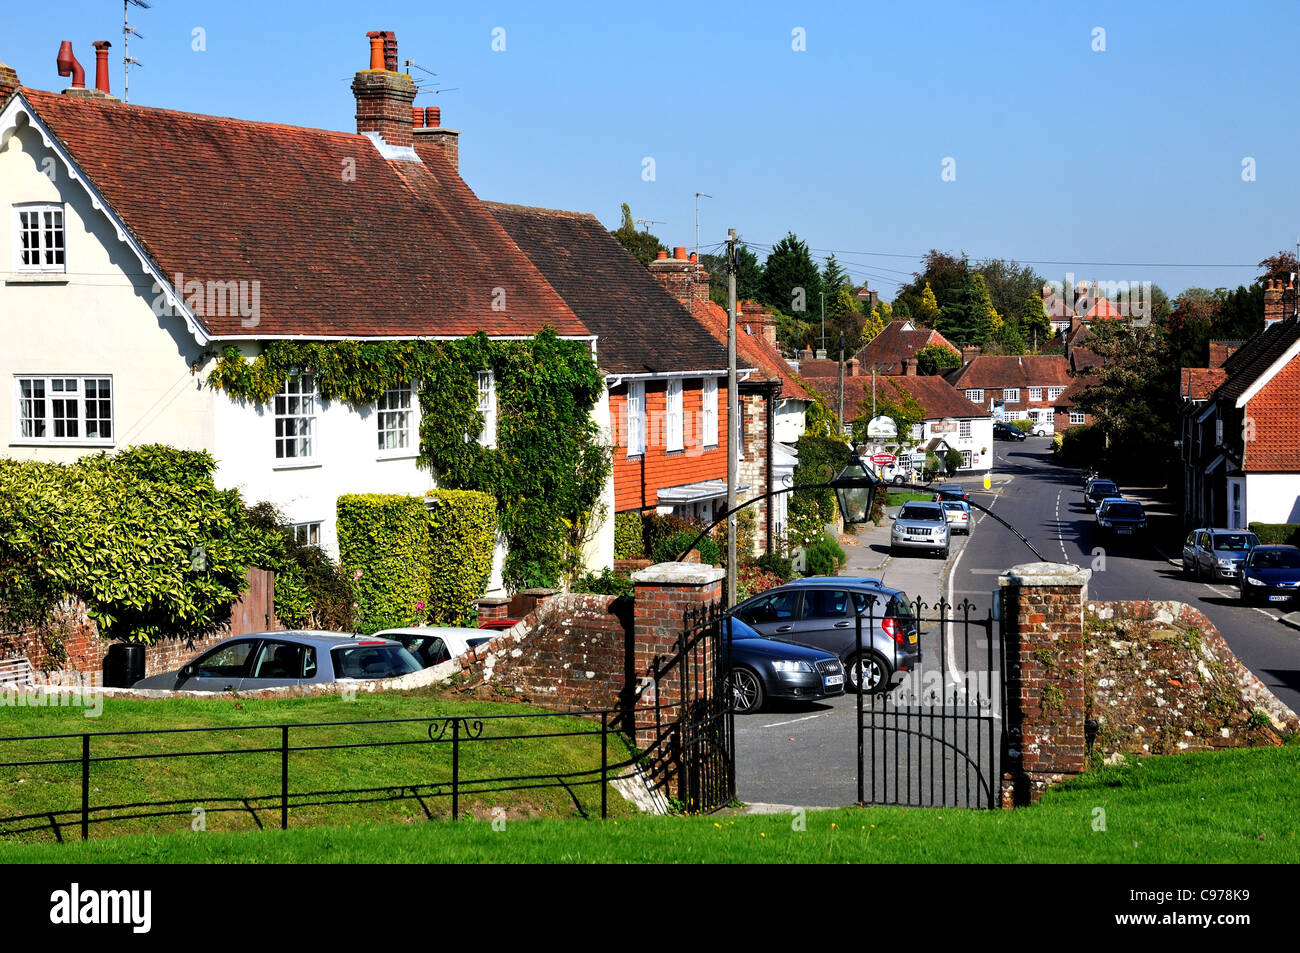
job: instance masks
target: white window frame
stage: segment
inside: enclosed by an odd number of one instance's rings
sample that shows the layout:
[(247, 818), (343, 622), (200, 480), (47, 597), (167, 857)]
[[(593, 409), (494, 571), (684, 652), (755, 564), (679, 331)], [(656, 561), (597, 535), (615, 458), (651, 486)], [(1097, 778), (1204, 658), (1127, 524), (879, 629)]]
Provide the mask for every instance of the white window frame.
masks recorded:
[(497, 438), (497, 399), (494, 370), (483, 370), (478, 372), (477, 379), (478, 398), (476, 408), (483, 417), (484, 423), (478, 442), (484, 447), (495, 448)]
[(1081, 425), (1086, 423), (1086, 418), (1084, 412), (1081, 411), (1069, 410), (1069, 423), (1072, 425)]
[(643, 455), (646, 450), (646, 423), (645, 390), (644, 382), (637, 381), (628, 383), (625, 403), (627, 420), (627, 455), (631, 457)]
[(1002, 399), (1004, 403), (1018, 403), (1020, 400), (1020, 388), (1004, 388), (1002, 391)]
[(682, 379), (668, 379), (666, 383), (665, 425), (665, 443), (667, 452), (680, 451), (684, 449), (683, 422), (684, 391)]
[(1031, 402), (1041, 402), (1043, 399), (1043, 387), (1030, 387), (1028, 390), (1028, 400)]
[[(319, 451), (319, 436), (317, 427), (319, 394), (314, 374), (307, 372), (292, 372), (285, 380), (283, 387), (272, 399), (272, 414), (274, 422), (274, 456), (276, 469), (315, 465)], [(281, 451), (292, 445), (297, 449), (306, 449), (306, 453), (284, 455)], [(297, 400), (298, 412), (290, 412), (291, 402)], [(303, 387), (303, 379), (309, 380), (310, 390)]]
[(291, 524), (290, 529), (296, 542), (301, 545), (320, 547), (320, 534), (322, 522), (318, 520)]
[(958, 439), (971, 439), (972, 435), (972, 422), (968, 419), (958, 421)]
[[(388, 389), (375, 404), (377, 454), (380, 459), (418, 456), (418, 435), (415, 388), (413, 384), (407, 384)], [(385, 440), (385, 435), (392, 435), (390, 440)], [(394, 444), (388, 447), (385, 443)]]
[(959, 451), (962, 458), (962, 463), (960, 469), (964, 469), (968, 470), (972, 468), (973, 464), (973, 451), (968, 450)]
[(965, 397), (972, 402), (981, 405), (984, 400), (984, 389), (966, 389), (964, 393)]
[[(62, 203), (26, 203), (14, 206), (12, 222), (13, 248), (13, 269), (16, 273), (33, 274), (66, 274), (67, 246), (66, 210)], [(24, 248), (24, 234), (30, 230), (21, 223), (23, 215), (33, 213), (43, 217), (35, 231), (37, 246), (35, 250), (38, 260), (36, 264), (25, 264), (22, 260)], [(43, 218), (47, 214), (58, 215), (58, 226), (45, 226)], [(47, 245), (45, 235), (57, 235), (58, 240)], [(63, 261), (47, 262), (45, 258), (58, 255)]]
[[(116, 382), (111, 374), (34, 374), (14, 374), (13, 393), (14, 418), (12, 443), (16, 445), (51, 445), (111, 447), (115, 445), (116, 426), (115, 417)], [(89, 399), (101, 402), (105, 399), (97, 394), (102, 384), (108, 387), (108, 415), (87, 416), (87, 406)], [(55, 415), (55, 402), (69, 400), (77, 402), (75, 416)], [(38, 397), (23, 397), (23, 382), (39, 382), (43, 393)], [(40, 417), (25, 417), (24, 407), (36, 401), (42, 402)], [(75, 435), (54, 436), (60, 422), (66, 426), (70, 421), (77, 431)], [(107, 422), (109, 436), (87, 436), (93, 422), (98, 432), (101, 422)], [(24, 420), (32, 421), (32, 434), (23, 434)], [(96, 395), (88, 398), (88, 385), (95, 387)], [(66, 389), (70, 381), (75, 389)], [(43, 434), (36, 434), (36, 429), (43, 429)]]
[(736, 460), (744, 460), (745, 438), (744, 430), (745, 416), (745, 411), (744, 404), (738, 401), (736, 404), (737, 412), (734, 424), (734, 432), (736, 444)]
[(1064, 392), (1065, 388), (1057, 386), (1059, 387), (1048, 387), (1048, 399), (1053, 400), (1057, 399)]
[(716, 447), (718, 443), (719, 430), (718, 425), (718, 378), (705, 378), (703, 382), (701, 427), (702, 431), (702, 445), (708, 447)]

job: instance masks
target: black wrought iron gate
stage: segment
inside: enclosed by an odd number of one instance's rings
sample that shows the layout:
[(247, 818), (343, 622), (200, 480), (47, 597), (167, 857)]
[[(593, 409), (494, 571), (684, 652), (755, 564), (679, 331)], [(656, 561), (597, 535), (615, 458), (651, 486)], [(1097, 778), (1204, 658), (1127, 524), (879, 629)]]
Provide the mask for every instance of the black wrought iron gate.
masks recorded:
[[(895, 680), (891, 691), (857, 697), (857, 794), (859, 804), (999, 808), (1005, 706), (1003, 641), (992, 611), (979, 614), (968, 600), (955, 608), (942, 601), (931, 607), (918, 598), (912, 605), (915, 619), (880, 620), (860, 614), (856, 626), (860, 657), (879, 649), (881, 628), (897, 644), (896, 654), (921, 649), (920, 661)], [(909, 642), (915, 625), (916, 642)]]

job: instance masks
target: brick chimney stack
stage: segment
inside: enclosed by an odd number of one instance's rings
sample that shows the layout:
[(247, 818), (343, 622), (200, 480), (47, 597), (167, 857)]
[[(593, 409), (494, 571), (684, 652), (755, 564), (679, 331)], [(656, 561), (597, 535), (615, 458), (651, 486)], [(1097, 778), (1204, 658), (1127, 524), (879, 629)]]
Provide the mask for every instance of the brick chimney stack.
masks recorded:
[(967, 345), (962, 347), (962, 358), (963, 364), (968, 364), (981, 353), (981, 347), (974, 345)]
[(915, 357), (903, 359), (904, 376), (912, 377), (917, 376), (918, 361)]
[[(417, 120), (414, 132), (414, 144), (417, 152), (422, 158), (432, 150), (438, 150), (457, 172), (459, 168), (459, 131), (441, 127), (440, 107), (431, 106), (421, 110), (417, 109)], [(418, 118), (422, 111), (423, 119)]]
[(690, 307), (709, 301), (709, 277), (705, 268), (692, 254), (688, 257), (685, 247), (676, 247), (671, 258), (661, 251), (660, 257), (650, 263), (650, 271), (671, 295)]
[(846, 360), (846, 377), (857, 377), (860, 373), (860, 360), (854, 356)]
[(1283, 286), (1281, 281), (1277, 279), (1269, 279), (1264, 293), (1264, 323), (1266, 328), (1286, 317), (1283, 312)]
[(357, 133), (378, 133), (386, 144), (401, 147), (412, 147), (413, 103), (416, 93), (415, 84), (409, 75), (397, 72), (397, 41), (393, 31), (373, 31), (367, 34), (371, 43), (370, 68), (356, 73), (352, 86), (356, 102)]
[(9, 97), (18, 89), (20, 85), (17, 73), (13, 68), (0, 61), (0, 107), (4, 106)]

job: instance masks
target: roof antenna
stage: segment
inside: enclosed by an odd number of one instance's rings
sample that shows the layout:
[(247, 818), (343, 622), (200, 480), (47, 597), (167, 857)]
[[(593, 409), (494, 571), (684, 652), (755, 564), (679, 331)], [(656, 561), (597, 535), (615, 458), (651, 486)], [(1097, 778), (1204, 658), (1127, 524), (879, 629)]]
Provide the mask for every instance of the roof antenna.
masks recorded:
[(663, 220), (653, 220), (642, 218), (634, 218), (634, 224), (644, 226), (643, 230), (648, 233), (650, 224), (667, 224), (667, 222)]
[(123, 0), (124, 6), (124, 24), (123, 28), (124, 44), (124, 55), (123, 60), (124, 70), (123, 103), (129, 103), (129, 78), (131, 66), (142, 66), (141, 61), (129, 55), (129, 42), (132, 35), (141, 39), (145, 38), (129, 22), (129, 8), (133, 4), (143, 9), (151, 9), (151, 3), (146, 0)]
[[(435, 94), (458, 90), (460, 87), (446, 88), (440, 88), (440, 84), (434, 82), (430, 87), (417, 82), (417, 88), (419, 92), (429, 92)], [(438, 74), (420, 65), (410, 58), (404, 60), (402, 65), (407, 68), (413, 67), (431, 76), (437, 76)]]

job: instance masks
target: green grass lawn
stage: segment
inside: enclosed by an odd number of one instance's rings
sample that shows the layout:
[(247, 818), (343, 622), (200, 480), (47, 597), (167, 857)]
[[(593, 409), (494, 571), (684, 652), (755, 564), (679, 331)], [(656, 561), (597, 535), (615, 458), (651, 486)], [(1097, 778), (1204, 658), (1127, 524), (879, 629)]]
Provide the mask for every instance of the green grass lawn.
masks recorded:
[(905, 503), (915, 501), (930, 502), (933, 498), (933, 493), (921, 493), (909, 491), (891, 491), (888, 492), (887, 501), (887, 506), (900, 506)]
[[(91, 807), (168, 800), (176, 804), (146, 808), (121, 807), (113, 815), (174, 811), (170, 816), (140, 817), (91, 825), (92, 838), (191, 830), (200, 807), (208, 832), (250, 831), (280, 825), (280, 731), (251, 727), (265, 724), (532, 713), (542, 710), (516, 704), (447, 699), (427, 690), (406, 693), (278, 699), (183, 699), (152, 701), (105, 698), (102, 716), (87, 719), (80, 708), (0, 707), (0, 737), (167, 728), (230, 727), (235, 731), (92, 738), (91, 756), (228, 749), (243, 753), (92, 763)], [(450, 816), (451, 744), (430, 744), (427, 721), (395, 725), (358, 725), (290, 730), (290, 746), (333, 745), (386, 742), (387, 746), (290, 752), (290, 794), (300, 801), (332, 802), (349, 796), (320, 793), (348, 789), (375, 789), (364, 803), (316, 803), (290, 809), (290, 823), (295, 826), (375, 822), (403, 822)], [(495, 739), (460, 744), (460, 780), (541, 775), (545, 778), (492, 786), (507, 789), (461, 794), (460, 810), (474, 816), (488, 817), (499, 808), (507, 818), (600, 815), (599, 773), (594, 784), (559, 787), (530, 787), (570, 773), (600, 768), (600, 721), (551, 717), (483, 721), (482, 737)], [(80, 809), (81, 767), (78, 763), (0, 769), (0, 817)], [(80, 758), (80, 736), (46, 741), (0, 741), (0, 762)], [(0, 831), (28, 828), (5, 840), (56, 840), (55, 826), (48, 817), (0, 824)], [(610, 764), (628, 759), (628, 748), (616, 732), (609, 733)], [(58, 832), (66, 839), (79, 837), (79, 819), (60, 815)], [(611, 791), (609, 803), (612, 816), (628, 816), (634, 809)], [(512, 738), (508, 735), (593, 731), (580, 737)], [(410, 796), (410, 784), (423, 796), (392, 797), (395, 788)], [(444, 796), (430, 796), (430, 785), (439, 785)]]
[(1011, 811), (875, 808), (809, 812), (800, 825), (793, 815), (738, 816), (732, 811), (696, 817), (625, 817), (608, 820), (510, 820), (495, 826), (488, 820), (323, 827), (248, 833), (190, 833), (126, 837), (60, 845), (0, 843), (0, 862), (212, 862), (219, 863), (336, 862), (771, 863), (815, 862), (870, 863), (929, 862), (982, 863), (1296, 863), (1300, 858), (1293, 790), (1300, 763), (1300, 745), (1164, 757), (1096, 771), (1046, 795), (1038, 806)]

